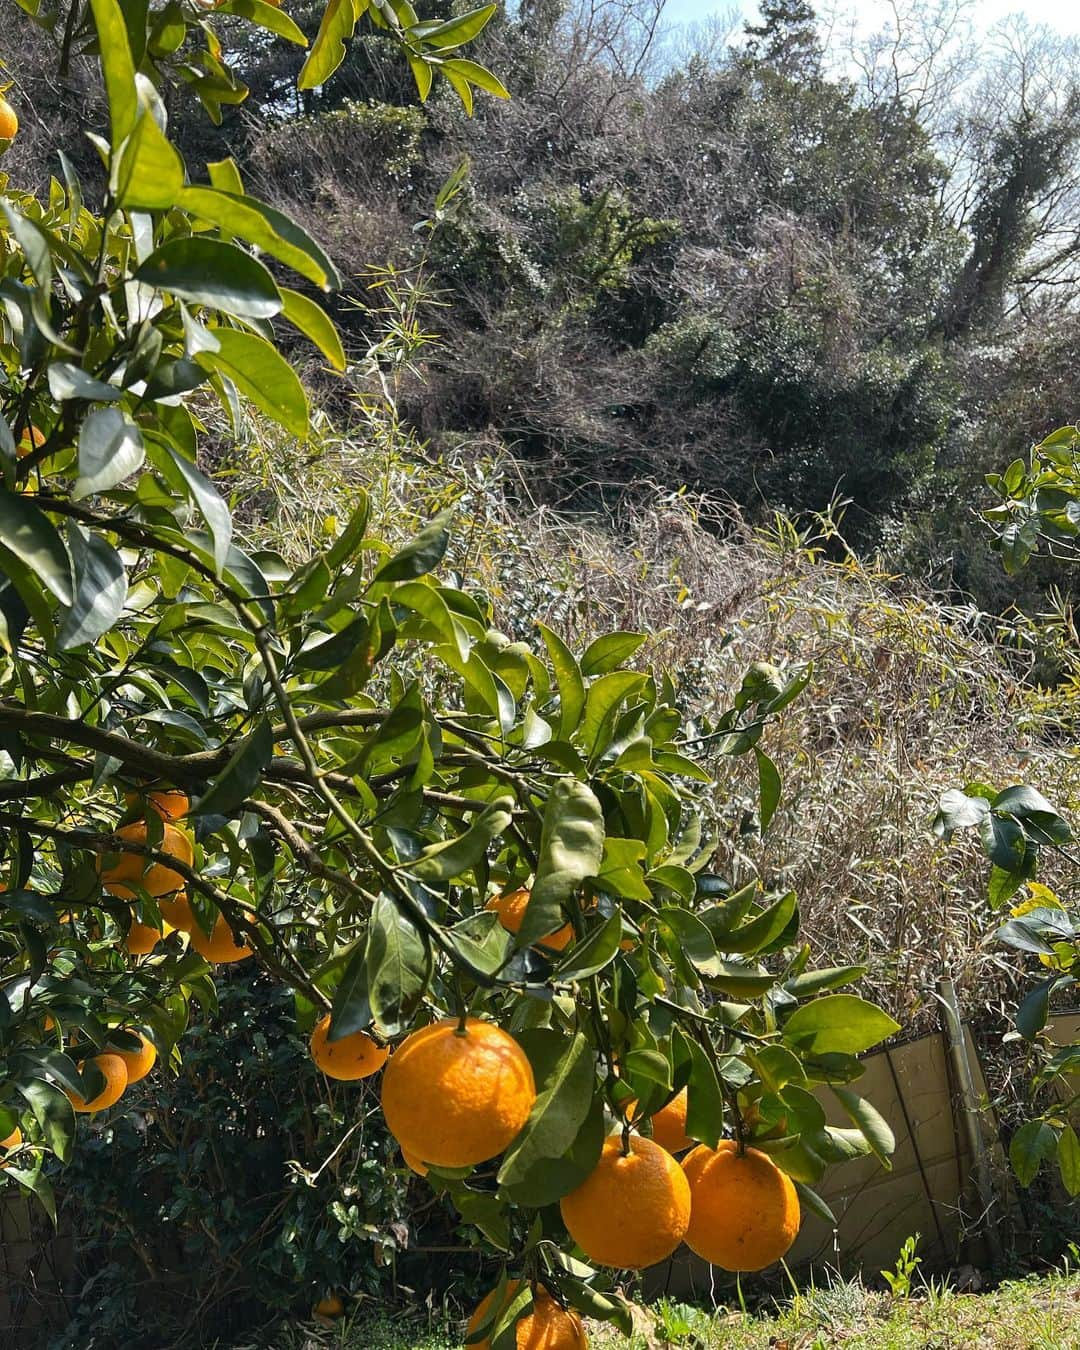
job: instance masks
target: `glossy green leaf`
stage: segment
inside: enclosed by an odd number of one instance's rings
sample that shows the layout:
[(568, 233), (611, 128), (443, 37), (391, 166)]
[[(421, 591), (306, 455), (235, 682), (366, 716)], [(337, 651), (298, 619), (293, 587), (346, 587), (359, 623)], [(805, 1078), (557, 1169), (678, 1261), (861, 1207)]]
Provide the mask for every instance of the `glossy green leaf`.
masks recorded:
[(171, 208), (184, 187), (184, 168), (178, 153), (159, 126), (152, 113), (148, 110), (141, 113), (130, 136), (123, 145), (114, 173), (114, 190), (118, 203), (127, 210), (164, 211)]
[(29, 1105), (41, 1129), (44, 1141), (62, 1163), (70, 1161), (76, 1131), (75, 1114), (69, 1098), (53, 1084), (41, 1079), (16, 1080), (16, 1087)]
[(74, 602), (74, 591), (70, 557), (60, 536), (44, 514), (25, 497), (0, 488), (0, 549), (8, 551), (21, 561), (52, 593), (61, 604), (70, 607)]
[(883, 1167), (891, 1171), (891, 1156), (895, 1149), (895, 1137), (888, 1123), (867, 1099), (861, 1097), (845, 1088), (833, 1086), (831, 1090), (845, 1112), (862, 1134)]
[(585, 686), (577, 660), (558, 634), (537, 620), (536, 626), (545, 644), (555, 677), (560, 699), (560, 735), (567, 739), (578, 727), (585, 702)]
[(343, 61), (346, 51), (345, 42), (352, 37), (357, 23), (368, 7), (368, 0), (328, 0), (322, 15), (318, 32), (296, 82), (300, 90), (314, 89), (324, 84)]
[(397, 1036), (410, 1021), (425, 991), (431, 972), (431, 959), (426, 940), (386, 895), (379, 895), (371, 915), (366, 952), (366, 974), (367, 996), (376, 1025), (387, 1036)]
[(375, 583), (384, 583), (411, 580), (430, 572), (442, 561), (449, 543), (449, 532), (450, 512), (443, 512), (403, 548), (378, 569), (373, 579)]
[(117, 407), (94, 410), (83, 420), (78, 439), (78, 475), (70, 495), (76, 500), (107, 491), (141, 468), (144, 458), (144, 444), (139, 428)]
[(273, 757), (274, 746), (272, 729), (264, 717), (256, 725), (252, 732), (239, 743), (227, 763), (205, 793), (192, 808), (192, 814), (199, 816), (230, 816), (255, 789), (261, 780), (263, 772)]
[(203, 186), (188, 186), (181, 193), (176, 204), (181, 208), (268, 253), (320, 287), (327, 288), (340, 286), (341, 278), (329, 257), (317, 242), (297, 223), (280, 211), (250, 197)]
[(136, 279), (192, 303), (247, 318), (270, 318), (282, 311), (282, 296), (267, 267), (248, 252), (232, 244), (200, 236), (169, 239), (152, 253), (134, 273)]
[(581, 659), (581, 674), (587, 677), (597, 676), (611, 671), (625, 664), (647, 640), (644, 634), (622, 631), (616, 631), (599, 637), (589, 644)]
[(448, 881), (464, 875), (484, 857), (491, 842), (502, 834), (511, 823), (513, 798), (500, 798), (474, 817), (468, 829), (459, 837), (427, 846), (416, 861), (407, 866), (411, 874), (425, 881)]
[(297, 375), (271, 344), (255, 334), (235, 329), (218, 328), (212, 331), (220, 346), (217, 351), (199, 351), (194, 358), (204, 368), (225, 375), (264, 412), (297, 437), (306, 440), (309, 428), (307, 396)]
[(122, 10), (116, 0), (90, 0), (98, 37), (98, 42), (111, 120), (113, 145), (118, 145), (134, 128), (138, 112), (134, 65)]
[(1013, 1136), (1009, 1146), (1010, 1162), (1020, 1184), (1026, 1188), (1034, 1179), (1043, 1161), (1054, 1156), (1058, 1145), (1058, 1134), (1046, 1121), (1036, 1119), (1025, 1122)]
[(92, 643), (111, 629), (121, 615), (128, 593), (127, 573), (120, 555), (101, 535), (72, 531), (69, 540), (75, 578), (75, 596), (73, 604), (64, 616), (57, 637), (57, 647), (66, 650)]
[(559, 779), (552, 789), (545, 807), (538, 863), (529, 906), (518, 937), (518, 946), (527, 946), (559, 928), (563, 922), (562, 905), (587, 877), (596, 875), (602, 861), (604, 834), (603, 813), (595, 794), (586, 784), (570, 779)]
[(280, 293), (283, 303), (282, 313), (284, 318), (306, 336), (322, 353), (336, 371), (343, 372), (346, 367), (346, 357), (338, 330), (324, 309), (308, 297), (294, 290), (282, 287)]
[(537, 1081), (538, 1095), (525, 1126), (506, 1152), (498, 1176), (499, 1183), (512, 1193), (514, 1187), (528, 1179), (530, 1183), (530, 1204), (537, 1205), (552, 1203), (562, 1195), (557, 1183), (541, 1198), (541, 1179), (535, 1174), (544, 1172), (543, 1164), (548, 1160), (560, 1158), (573, 1144), (589, 1113), (595, 1089), (595, 1052), (585, 1036), (578, 1032), (568, 1043), (560, 1032), (537, 1031), (521, 1035), (523, 1043), (532, 1060)]
[(878, 1007), (854, 995), (846, 994), (829, 994), (796, 1008), (782, 1028), (784, 1040), (802, 1054), (817, 1056), (834, 1053), (859, 1054), (900, 1031), (899, 1024)]

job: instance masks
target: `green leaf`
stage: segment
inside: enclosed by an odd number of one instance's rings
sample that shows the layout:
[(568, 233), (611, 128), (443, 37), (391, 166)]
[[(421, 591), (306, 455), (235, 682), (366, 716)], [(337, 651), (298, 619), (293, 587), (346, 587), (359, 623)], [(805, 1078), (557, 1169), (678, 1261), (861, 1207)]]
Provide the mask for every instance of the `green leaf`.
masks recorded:
[(408, 863), (408, 870), (413, 876), (426, 881), (448, 881), (461, 876), (476, 866), (485, 856), (491, 841), (506, 831), (512, 820), (513, 797), (501, 797), (474, 817), (468, 829), (460, 836), (425, 847), (416, 861)]
[[(362, 940), (356, 944), (348, 955), (334, 992), (331, 1019), (333, 1038), (337, 1039), (370, 1027), (373, 1019), (367, 992), (367, 960), (366, 941)], [(328, 966), (331, 974), (345, 957), (345, 953), (339, 953)], [(325, 987), (321, 978), (319, 987)]]
[(163, 211), (171, 209), (184, 186), (184, 167), (178, 153), (159, 126), (151, 111), (147, 110), (140, 115), (132, 133), (123, 145), (115, 171), (114, 191), (119, 205), (128, 210)]
[(215, 6), (215, 15), (232, 14), (245, 18), (280, 37), (299, 46), (307, 48), (308, 44), (306, 36), (293, 20), (280, 8), (264, 0), (227, 0)]
[(269, 270), (247, 251), (232, 244), (200, 236), (172, 238), (153, 252), (134, 273), (135, 279), (190, 302), (246, 318), (267, 319), (283, 311), (282, 296)]
[(367, 8), (367, 0), (328, 0), (322, 16), (318, 33), (298, 77), (298, 88), (302, 91), (316, 88), (324, 84), (342, 62), (346, 54), (345, 41), (352, 37), (359, 19)]
[(627, 671), (616, 671), (599, 678), (589, 687), (586, 697), (584, 713), (579, 728), (581, 743), (587, 756), (598, 755), (606, 749), (615, 713), (624, 701), (644, 685), (646, 677), (639, 673)]
[(122, 11), (116, 0), (91, 0), (111, 120), (113, 146), (117, 146), (134, 129), (138, 112), (134, 65)]
[(833, 1053), (859, 1054), (900, 1030), (899, 1025), (880, 1008), (854, 995), (846, 994), (830, 994), (797, 1008), (784, 1024), (782, 1030), (784, 1040), (804, 1055), (819, 1056)]
[(824, 991), (838, 988), (860, 979), (866, 972), (866, 966), (843, 966), (807, 971), (785, 982), (784, 988), (795, 997), (801, 999)]
[(379, 568), (374, 577), (374, 583), (384, 583), (411, 580), (430, 572), (443, 560), (449, 541), (450, 510), (442, 513), (402, 549)]
[[(505, 87), (494, 74), (474, 61), (460, 58), (456, 58), (443, 64), (442, 71), (450, 80), (457, 91), (459, 82), (466, 81), (499, 98), (508, 100), (511, 96)], [(466, 110), (471, 112), (471, 99)]]
[(1063, 1185), (1070, 1196), (1074, 1197), (1080, 1194), (1080, 1141), (1071, 1125), (1066, 1123), (1058, 1139), (1057, 1154), (1058, 1165)]
[(346, 369), (346, 357), (338, 330), (324, 309), (308, 297), (294, 290), (282, 287), (280, 293), (283, 303), (283, 317), (306, 336), (323, 354), (335, 370), (342, 372)]
[(683, 1040), (691, 1061), (691, 1071), (688, 1086), (686, 1133), (714, 1150), (722, 1134), (725, 1108), (722, 1092), (714, 1065), (700, 1044), (690, 1036), (684, 1036)]
[(55, 1225), (56, 1221), (56, 1204), (53, 1189), (49, 1180), (42, 1171), (43, 1158), (39, 1157), (32, 1169), (24, 1168), (9, 1164), (5, 1168), (4, 1175), (14, 1180), (35, 1195)]
[(218, 815), (228, 817), (233, 813), (258, 785), (265, 769), (273, 757), (273, 734), (268, 720), (262, 717), (250, 734), (241, 741), (225, 766), (206, 792), (192, 808), (192, 814), (198, 816)]
[(497, 5), (491, 4), (465, 13), (433, 26), (429, 24), (418, 24), (410, 31), (422, 39), (423, 46), (446, 50), (459, 47), (476, 37), (484, 28), (497, 11)]
[(1008, 872), (1022, 874), (1026, 871), (1028, 845), (1023, 828), (1018, 821), (1009, 816), (1001, 816), (991, 811), (984, 816), (979, 828), (984, 851), (994, 865)]
[(1024, 1123), (1014, 1134), (1009, 1146), (1009, 1159), (1020, 1184), (1026, 1188), (1034, 1179), (1043, 1160), (1053, 1157), (1058, 1145), (1058, 1136), (1054, 1129), (1043, 1120), (1032, 1120)]
[(1016, 1028), (1026, 1041), (1034, 1042), (1045, 1026), (1049, 1015), (1049, 1002), (1051, 993), (1058, 982), (1058, 976), (1040, 982), (1027, 993), (1019, 1005), (1015, 1017)]
[[(537, 1077), (538, 1096), (525, 1126), (507, 1151), (498, 1175), (499, 1184), (509, 1190), (528, 1179), (530, 1183), (530, 1205), (553, 1204), (563, 1193), (556, 1185), (542, 1197), (544, 1162), (559, 1158), (570, 1149), (587, 1118), (593, 1099), (595, 1083), (595, 1058), (593, 1049), (584, 1035), (579, 1033), (567, 1044), (562, 1033), (538, 1031), (521, 1035), (523, 1044), (540, 1073)], [(552, 1051), (559, 1056), (551, 1062)]]
[(235, 329), (216, 328), (212, 331), (219, 344), (218, 351), (201, 351), (195, 354), (195, 361), (204, 368), (225, 375), (264, 412), (288, 431), (305, 440), (309, 431), (307, 398), (300, 380), (285, 360), (270, 343), (255, 334)]
[(760, 833), (765, 834), (780, 802), (782, 786), (780, 775), (773, 761), (759, 748), (755, 747), (755, 754), (757, 762), (759, 781), (759, 807)]
[(340, 286), (341, 278), (327, 254), (297, 223), (280, 211), (250, 197), (203, 186), (190, 186), (183, 189), (175, 205), (203, 220), (215, 224), (228, 233), (241, 238), (281, 261), (298, 273), (324, 289)]
[(568, 983), (577, 980), (581, 980), (597, 973), (608, 965), (618, 953), (622, 936), (622, 912), (617, 908), (608, 919), (579, 942), (573, 945), (557, 969), (557, 978)]
[(75, 501), (94, 494), (104, 492), (118, 484), (140, 468), (144, 459), (143, 439), (138, 427), (117, 407), (94, 410), (83, 420), (78, 439), (78, 473), (71, 495)]
[(376, 1025), (385, 1036), (399, 1035), (411, 1019), (425, 991), (431, 972), (431, 957), (426, 940), (385, 894), (377, 898), (371, 915), (366, 953), (367, 996)]
[(96, 533), (84, 535), (81, 531), (72, 529), (69, 540), (76, 581), (76, 592), (73, 604), (64, 616), (57, 638), (58, 648), (68, 650), (94, 642), (114, 625), (122, 612), (128, 591), (127, 573), (120, 555), (106, 540)]
[(62, 1163), (70, 1161), (76, 1129), (75, 1114), (69, 1098), (53, 1084), (40, 1079), (16, 1081), (18, 1090), (28, 1103), (42, 1131), (44, 1141)]
[(783, 935), (796, 912), (797, 902), (794, 892), (788, 892), (752, 921), (717, 938), (717, 946), (724, 952), (744, 954), (754, 954), (762, 951)]
[(560, 712), (559, 735), (567, 739), (577, 729), (585, 701), (585, 688), (578, 662), (564, 642), (556, 633), (538, 620), (536, 626), (540, 633), (547, 649), (559, 692), (561, 713)]
[(833, 1085), (831, 1090), (845, 1112), (864, 1137), (884, 1168), (891, 1171), (891, 1156), (895, 1149), (895, 1138), (889, 1125), (870, 1102), (847, 1089)]
[(21, 561), (52, 593), (61, 604), (70, 607), (75, 601), (70, 557), (59, 534), (44, 515), (25, 496), (0, 489), (0, 548), (8, 551)]
[(182, 480), (188, 496), (198, 508), (206, 524), (212, 541), (215, 570), (220, 577), (223, 573), (230, 554), (233, 528), (231, 513), (211, 481), (182, 454), (171, 446), (167, 446), (168, 453)]
[(526, 915), (517, 939), (518, 948), (528, 946), (558, 929), (563, 921), (562, 906), (586, 878), (596, 875), (602, 860), (604, 837), (603, 811), (595, 795), (586, 784), (566, 778), (556, 781), (545, 807), (536, 875)]
[(626, 631), (616, 631), (597, 638), (588, 646), (581, 659), (581, 674), (587, 677), (597, 676), (611, 671), (625, 664), (644, 643), (647, 639), (645, 635)]

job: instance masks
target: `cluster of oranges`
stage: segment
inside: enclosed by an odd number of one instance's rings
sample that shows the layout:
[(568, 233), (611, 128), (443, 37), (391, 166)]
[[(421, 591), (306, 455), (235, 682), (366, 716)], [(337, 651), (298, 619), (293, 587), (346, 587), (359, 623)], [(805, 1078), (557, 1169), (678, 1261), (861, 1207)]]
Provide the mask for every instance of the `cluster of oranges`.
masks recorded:
[[(700, 1257), (731, 1272), (758, 1271), (780, 1259), (793, 1243), (800, 1225), (800, 1204), (792, 1181), (763, 1153), (726, 1139), (714, 1149), (695, 1143), (687, 1133), (687, 1093), (685, 1088), (651, 1117), (652, 1138), (625, 1131), (607, 1137), (594, 1170), (559, 1205), (569, 1235), (594, 1263), (619, 1268), (640, 1269), (667, 1259), (683, 1241)], [(497, 1025), (470, 1017), (438, 1021), (411, 1033), (392, 1054), (361, 1030), (331, 1042), (329, 1014), (317, 1024), (310, 1041), (313, 1060), (330, 1077), (353, 1082), (382, 1071), (381, 1104), (387, 1127), (399, 1144), (406, 1164), (423, 1176), (431, 1166), (458, 1170), (489, 1161), (503, 1152), (524, 1126), (538, 1097), (532, 1067), (518, 1043)], [(580, 1320), (537, 1285), (530, 1311), (517, 1322), (518, 1350), (542, 1346), (549, 1350), (577, 1350), (586, 1344)], [(528, 891), (503, 896), (491, 904), (511, 932), (521, 928)], [(479, 1306), (470, 1324), (470, 1334), (498, 1320), (494, 1292)], [(506, 1288), (499, 1311), (507, 1308), (520, 1285)], [(431, 1110), (432, 1088), (437, 1087), (439, 1110)], [(546, 941), (553, 948), (562, 937), (561, 929)], [(631, 1117), (636, 1104), (631, 1100), (623, 1109)], [(490, 1343), (482, 1339), (474, 1344), (484, 1350)], [(674, 1155), (688, 1151), (681, 1164)]]
[[(160, 930), (133, 919), (126, 938), (127, 950), (135, 955), (144, 955), (150, 952), (168, 931), (178, 930), (187, 933), (192, 947), (211, 964), (226, 964), (246, 959), (253, 954), (251, 948), (237, 941), (227, 920), (219, 914), (209, 935), (198, 922), (184, 888), (185, 880), (181, 874), (167, 865), (135, 852), (124, 852), (113, 864), (101, 867), (101, 879), (105, 890), (118, 898), (135, 900), (135, 886), (156, 899), (164, 924)], [(187, 814), (190, 804), (184, 793), (173, 788), (148, 791), (144, 802), (163, 819), (163, 831), (158, 851), (190, 867), (194, 859), (193, 842), (180, 823)], [(138, 848), (148, 847), (148, 826), (145, 818), (122, 826), (116, 832), (117, 838)], [(129, 794), (129, 806), (141, 800), (138, 794)]]

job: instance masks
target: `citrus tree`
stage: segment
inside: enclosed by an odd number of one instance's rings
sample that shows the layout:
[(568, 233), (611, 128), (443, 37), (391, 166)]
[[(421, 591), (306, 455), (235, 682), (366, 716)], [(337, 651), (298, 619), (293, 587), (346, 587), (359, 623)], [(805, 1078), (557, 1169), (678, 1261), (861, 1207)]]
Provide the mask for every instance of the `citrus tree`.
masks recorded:
[[(5, 1181), (30, 1189), (54, 1212), (52, 1178), (77, 1145), (76, 1117), (122, 1109), (126, 1085), (179, 1058), (193, 1006), (212, 1018), (219, 967), (250, 959), (290, 986), (317, 1065), (346, 1082), (381, 1076), (383, 1114), (405, 1157), (513, 1267), (474, 1320), (471, 1339), (503, 1349), (529, 1317), (575, 1343), (578, 1309), (627, 1324), (603, 1267), (639, 1268), (668, 1257), (681, 1241), (728, 1270), (757, 1270), (783, 1256), (798, 1230), (802, 1204), (829, 1215), (812, 1190), (828, 1163), (893, 1147), (887, 1124), (850, 1086), (862, 1070), (857, 1055), (899, 1029), (882, 1011), (848, 991), (859, 967), (811, 968), (795, 896), (710, 872), (713, 785), (691, 753), (705, 745), (757, 759), (762, 830), (778, 808), (781, 776), (763, 748), (769, 721), (804, 690), (810, 672), (755, 665), (723, 718), (686, 729), (671, 679), (632, 666), (644, 636), (610, 632), (577, 654), (543, 624), (529, 643), (496, 631), (486, 597), (438, 578), (453, 523), (443, 516), (396, 550), (372, 532), (362, 491), (327, 547), (294, 569), (272, 552), (244, 547), (227, 502), (197, 463), (205, 409), (215, 400), (238, 430), (252, 408), (300, 439), (309, 433), (306, 391), (277, 346), (284, 327), (299, 331), (337, 371), (346, 363), (336, 328), (316, 297), (339, 281), (325, 250), (289, 217), (248, 195), (230, 160), (196, 181), (172, 144), (161, 91), (187, 82), (213, 114), (235, 94), (217, 22), (252, 22), (300, 42), (285, 13), (261, 0), (202, 5), (72, 1), (65, 14), (22, 0), (23, 9), (57, 25), (62, 60), (82, 51), (100, 62), (111, 133), (93, 136), (105, 171), (99, 206), (66, 164), (43, 201), (4, 183), (0, 204), (0, 841), (0, 1125)], [(470, 86), (505, 92), (483, 68), (451, 54), (482, 27), (492, 9), (421, 24), (405, 0), (384, 0), (368, 12), (397, 36), (426, 96), (433, 72), (445, 75), (468, 107)], [(364, 3), (332, 0), (300, 80), (326, 79)], [(847, 1125), (826, 1122), (825, 1087)]]
[[(1048, 849), (1071, 862), (1072, 829), (1059, 810), (1031, 785), (1011, 785), (1003, 789), (978, 783), (944, 793), (935, 827), (945, 839), (958, 829), (977, 829), (983, 851), (991, 864), (987, 894), (992, 908), (1000, 910), (1023, 893), (995, 934), (1002, 943), (1037, 960), (1045, 970), (1018, 1007), (1015, 1018), (1016, 1035), (1029, 1045), (1034, 1061), (1033, 1090), (1041, 1105), (1017, 1131), (1010, 1144), (1010, 1159), (1019, 1180), (1028, 1186), (1044, 1162), (1055, 1163), (1069, 1195), (1080, 1195), (1080, 1143), (1076, 1131), (1080, 1099), (1075, 1075), (1080, 1069), (1080, 1042), (1056, 1046), (1046, 1033), (1052, 996), (1074, 987), (1080, 974), (1080, 918), (1037, 878), (1041, 858)], [(1029, 460), (1016, 459), (1003, 474), (989, 475), (987, 481), (999, 500), (984, 513), (1007, 573), (1016, 574), (1041, 550), (1065, 561), (1080, 561), (1080, 429), (1070, 426), (1057, 430), (1033, 449)]]

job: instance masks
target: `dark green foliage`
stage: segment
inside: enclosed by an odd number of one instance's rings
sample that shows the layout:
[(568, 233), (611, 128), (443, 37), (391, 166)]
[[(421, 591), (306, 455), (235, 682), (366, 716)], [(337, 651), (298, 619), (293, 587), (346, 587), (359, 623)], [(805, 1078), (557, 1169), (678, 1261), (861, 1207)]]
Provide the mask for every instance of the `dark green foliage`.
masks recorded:
[(183, 1063), (177, 1075), (158, 1069), (131, 1093), (132, 1108), (103, 1131), (86, 1135), (63, 1177), (62, 1214), (79, 1235), (75, 1277), (68, 1285), (73, 1330), (54, 1344), (81, 1348), (91, 1343), (151, 1349), (176, 1342), (197, 1346), (285, 1313), (304, 1316), (327, 1291), (376, 1295), (423, 1257), (399, 1259), (398, 1248), (417, 1238), (404, 1220), (409, 1180), (377, 1110), (377, 1089), (365, 1084), (331, 1085), (314, 1066), (297, 1027), (292, 995), (277, 982), (241, 967), (218, 983), (220, 1012), (193, 1025), (183, 1043)]

